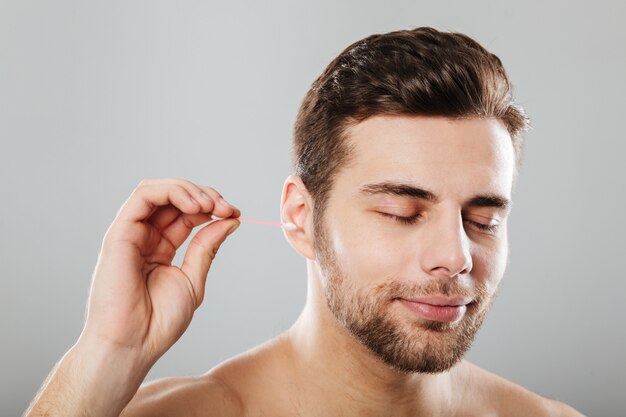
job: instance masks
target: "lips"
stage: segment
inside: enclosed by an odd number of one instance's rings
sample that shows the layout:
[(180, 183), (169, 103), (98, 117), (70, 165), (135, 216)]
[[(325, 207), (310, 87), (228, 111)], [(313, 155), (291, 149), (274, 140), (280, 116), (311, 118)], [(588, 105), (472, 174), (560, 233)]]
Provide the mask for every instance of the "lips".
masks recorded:
[(467, 304), (472, 302), (472, 298), (457, 296), (453, 297), (439, 296), (428, 296), (409, 299), (398, 299), (404, 306), (417, 315), (425, 319), (442, 322), (453, 322), (461, 319), (467, 310)]
[(449, 297), (436, 295), (434, 296), (430, 296), (407, 299), (407, 301), (428, 304), (436, 306), (461, 306), (466, 305), (472, 302), (472, 298), (460, 296), (455, 296)]

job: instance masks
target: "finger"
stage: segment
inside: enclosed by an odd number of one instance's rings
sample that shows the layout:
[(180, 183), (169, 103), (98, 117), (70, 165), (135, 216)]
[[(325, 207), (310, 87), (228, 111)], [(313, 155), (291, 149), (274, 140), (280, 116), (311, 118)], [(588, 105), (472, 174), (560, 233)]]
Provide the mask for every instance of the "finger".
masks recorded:
[[(166, 206), (160, 207), (150, 216), (147, 222), (155, 227), (159, 231), (165, 230), (172, 227), (176, 223), (181, 222), (181, 217), (185, 216), (188, 218), (182, 223), (193, 223), (194, 227), (211, 219), (212, 212), (202, 213), (198, 213), (199, 217), (199, 221), (196, 221), (194, 215), (185, 214), (170, 204)], [(240, 217), (240, 211), (237, 209), (232, 210), (226, 209), (226, 211), (222, 210), (214, 210), (214, 212), (218, 212), (224, 216), (220, 218), (236, 217)]]
[(122, 221), (137, 222), (145, 220), (156, 211), (159, 207), (171, 204), (184, 213), (194, 214), (201, 211), (201, 206), (184, 187), (174, 184), (147, 185), (140, 183), (119, 211), (117, 218)]
[(173, 222), (182, 214), (181, 211), (174, 206), (170, 204), (159, 208), (148, 218), (147, 222), (155, 227), (159, 231), (166, 228)]
[(211, 213), (199, 213), (197, 214), (182, 214), (165, 228), (161, 230), (161, 235), (169, 241), (170, 241), (175, 248), (178, 248), (187, 238), (195, 227), (213, 219)]
[(190, 279), (196, 296), (197, 308), (201, 303), (204, 297), (204, 293), (207, 274), (220, 246), (229, 234), (239, 226), (240, 222), (235, 219), (215, 221), (201, 229), (194, 237), (191, 241), (187, 249), (181, 268), (182, 272)]
[(146, 179), (141, 182), (147, 185), (161, 185), (165, 184), (178, 185), (184, 188), (199, 202), (202, 207), (204, 212), (216, 211), (216, 215), (223, 218), (232, 217), (240, 217), (240, 212), (236, 207), (226, 201), (220, 193), (212, 187), (197, 185), (190, 181), (182, 179), (164, 178), (166, 179)]
[(219, 217), (223, 218), (234, 217), (238, 217), (241, 215), (240, 210), (233, 205), (226, 201), (222, 195), (214, 189), (210, 187), (206, 186), (198, 186), (201, 190), (207, 194), (214, 200), (216, 204), (213, 210), (214, 214)]

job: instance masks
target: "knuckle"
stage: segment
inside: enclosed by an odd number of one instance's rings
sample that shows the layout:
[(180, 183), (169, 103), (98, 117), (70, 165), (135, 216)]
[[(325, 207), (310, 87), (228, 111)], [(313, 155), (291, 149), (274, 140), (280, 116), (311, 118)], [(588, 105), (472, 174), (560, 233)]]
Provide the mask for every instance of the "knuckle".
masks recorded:
[(194, 185), (191, 181), (184, 179), (176, 178), (172, 178), (168, 180), (172, 183), (184, 188), (187, 188)]
[(214, 246), (212, 247), (210, 247), (207, 253), (207, 254), (212, 263), (213, 262), (217, 256), (217, 253), (219, 249)]
[(213, 187), (202, 185), (204, 186), (200, 186), (201, 189), (210, 195), (214, 197), (220, 198), (222, 197), (221, 193), (214, 188)]
[(209, 186), (207, 186), (207, 189), (219, 196), (221, 197), (221, 193), (214, 188)]
[(181, 184), (173, 184), (172, 186), (175, 191), (176, 192), (186, 197), (191, 197), (191, 195), (190, 191), (186, 187)]

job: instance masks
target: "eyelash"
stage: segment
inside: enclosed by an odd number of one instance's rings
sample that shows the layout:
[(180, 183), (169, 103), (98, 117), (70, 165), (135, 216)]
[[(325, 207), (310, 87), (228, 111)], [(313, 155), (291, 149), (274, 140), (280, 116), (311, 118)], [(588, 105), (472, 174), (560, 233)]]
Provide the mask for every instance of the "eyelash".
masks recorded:
[(407, 225), (411, 225), (417, 222), (421, 217), (421, 213), (408, 217), (399, 216), (387, 213), (381, 212), (380, 213), (380, 214), (386, 217), (392, 218), (394, 220)]
[(484, 232), (490, 233), (494, 233), (498, 230), (499, 226), (498, 224), (489, 225), (481, 224), (483, 223), (474, 222), (469, 220), (465, 220), (468, 222), (479, 229), (480, 230)]
[(418, 213), (408, 217), (398, 216), (394, 214), (386, 213), (381, 211), (380, 214), (386, 217), (388, 217), (394, 220), (403, 224), (409, 225), (414, 224), (422, 217), (422, 213)]
[[(380, 212), (381, 215), (391, 218), (394, 220), (406, 225), (410, 225), (414, 224), (422, 217), (420, 212), (413, 216), (407, 217), (399, 216), (387, 213)], [(489, 233), (495, 233), (498, 229), (499, 224), (487, 225), (469, 220), (464, 220), (481, 231)]]

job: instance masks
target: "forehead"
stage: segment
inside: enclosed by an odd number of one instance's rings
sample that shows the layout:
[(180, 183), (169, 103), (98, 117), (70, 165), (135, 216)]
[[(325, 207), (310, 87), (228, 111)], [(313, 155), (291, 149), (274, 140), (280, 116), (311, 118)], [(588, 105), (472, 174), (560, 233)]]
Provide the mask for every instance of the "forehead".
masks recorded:
[(395, 180), (416, 183), (442, 194), (452, 194), (463, 198), (476, 193), (496, 193), (510, 197), (515, 160), (511, 137), (502, 123), (494, 119), (454, 119), (439, 117), (392, 115), (377, 115), (350, 127), (347, 139), (353, 153), (352, 163), (339, 173), (336, 179), (337, 186), (358, 187), (366, 183), (384, 180)]

